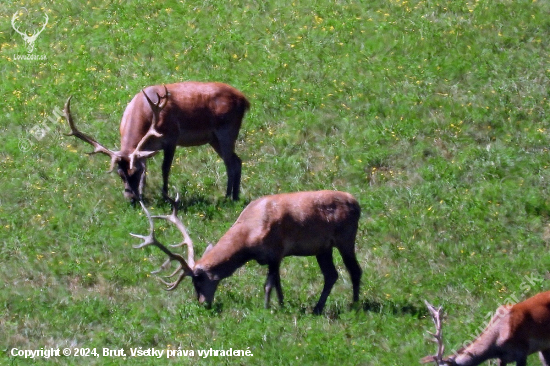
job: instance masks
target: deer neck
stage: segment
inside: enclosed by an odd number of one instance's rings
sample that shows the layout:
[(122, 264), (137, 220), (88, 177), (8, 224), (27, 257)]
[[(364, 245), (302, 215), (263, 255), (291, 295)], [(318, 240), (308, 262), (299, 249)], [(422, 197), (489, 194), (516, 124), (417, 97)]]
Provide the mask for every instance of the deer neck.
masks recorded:
[(487, 360), (498, 356), (498, 346), (497, 344), (501, 329), (506, 322), (502, 319), (495, 316), (489, 325), (478, 338), (477, 338), (470, 344), (456, 353), (458, 354), (450, 359), (453, 365), (467, 366), (474, 365), (478, 365)]
[(241, 245), (240, 241), (235, 242), (232, 238), (228, 238), (226, 234), (221, 240), (197, 262), (195, 266), (196, 269), (201, 269), (208, 273), (210, 278), (220, 280), (230, 276), (240, 267), (250, 260), (250, 254), (246, 246)]

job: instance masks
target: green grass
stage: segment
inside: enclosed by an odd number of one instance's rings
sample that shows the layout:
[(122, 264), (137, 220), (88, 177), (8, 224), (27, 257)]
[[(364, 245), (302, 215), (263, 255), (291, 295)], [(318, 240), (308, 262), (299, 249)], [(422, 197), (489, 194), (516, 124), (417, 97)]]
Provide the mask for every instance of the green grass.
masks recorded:
[[(419, 358), (436, 351), (425, 332), (433, 328), (422, 300), (443, 305), (447, 315), (444, 327), (447, 350), (456, 349), (485, 323), (487, 314), (511, 298), (521, 300), (548, 288), (550, 261), (549, 135), (550, 91), (550, 4), (545, 1), (345, 1), (289, 2), (145, 1), (60, 2), (24, 0), (0, 4), (0, 59), (3, 96), (0, 141), (0, 363), (18, 365), (41, 363), (10, 356), (12, 348), (124, 348), (191, 349), (251, 349), (253, 357), (164, 359), (156, 364), (390, 365), (415, 364)], [(132, 250), (135, 241), (128, 233), (145, 233), (148, 224), (141, 211), (125, 202), (117, 175), (104, 174), (109, 165), (104, 157), (83, 155), (90, 147), (64, 134), (68, 129), (64, 120), (47, 120), (73, 94), (72, 111), (80, 128), (108, 146), (118, 147), (118, 125), (126, 104), (144, 86), (187, 80), (227, 82), (244, 92), (251, 102), (236, 148), (243, 161), (242, 201), (234, 203), (223, 199), (226, 176), (222, 162), (208, 146), (178, 150), (170, 178), (187, 204), (181, 215), (199, 252), (222, 236), (249, 201), (265, 194), (313, 189), (336, 189), (350, 192), (359, 200), (363, 211), (357, 241), (357, 253), (363, 272), (360, 309), (350, 309), (351, 283), (338, 255), (339, 278), (322, 316), (310, 315), (323, 283), (315, 258), (285, 258), (281, 271), (286, 306), (262, 309), (265, 269), (252, 261), (220, 284), (212, 310), (198, 306), (189, 280), (167, 293), (150, 273), (165, 259), (158, 249)], [(48, 27), (37, 39), (34, 54), (48, 57), (42, 61), (19, 61), (15, 56), (27, 54), (22, 37), (11, 28), (11, 17), (21, 6), (29, 10), (21, 25), (38, 25), (42, 7), (49, 15)], [(164, 213), (170, 209), (161, 199), (160, 155), (151, 160), (146, 194), (153, 212)], [(52, 364), (150, 365), (151, 358), (58, 358)], [(178, 240), (176, 232), (158, 229), (165, 242)], [(48, 129), (40, 141), (31, 133), (37, 124)]]

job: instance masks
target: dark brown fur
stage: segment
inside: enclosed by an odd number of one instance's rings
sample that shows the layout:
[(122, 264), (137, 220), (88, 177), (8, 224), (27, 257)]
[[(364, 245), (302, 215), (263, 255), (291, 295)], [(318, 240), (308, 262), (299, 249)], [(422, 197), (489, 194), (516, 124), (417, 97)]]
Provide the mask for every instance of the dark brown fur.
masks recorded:
[[(125, 197), (134, 200), (141, 199), (145, 182), (146, 158), (161, 150), (165, 153), (162, 165), (163, 181), (162, 193), (166, 196), (168, 189), (168, 177), (177, 146), (193, 146), (210, 144), (223, 160), (227, 170), (228, 178), (226, 194), (236, 200), (239, 196), (241, 173), (241, 161), (234, 151), (236, 142), (244, 115), (250, 105), (245, 96), (239, 90), (222, 83), (183, 82), (172, 84), (152, 86), (135, 95), (128, 105), (123, 115), (120, 126), (121, 142), (120, 151), (114, 152), (102, 147), (101, 152), (111, 156), (113, 163), (118, 165), (117, 170), (125, 185)], [(151, 126), (155, 120), (155, 129), (163, 136), (159, 137), (152, 136), (144, 141), (139, 151), (151, 152), (145, 157), (140, 157), (134, 161), (131, 157)], [(148, 101), (144, 92), (153, 103), (159, 103), (161, 98), (167, 98), (166, 102), (158, 115), (154, 114), (153, 105)], [(71, 113), (67, 103), (65, 113), (68, 120)]]

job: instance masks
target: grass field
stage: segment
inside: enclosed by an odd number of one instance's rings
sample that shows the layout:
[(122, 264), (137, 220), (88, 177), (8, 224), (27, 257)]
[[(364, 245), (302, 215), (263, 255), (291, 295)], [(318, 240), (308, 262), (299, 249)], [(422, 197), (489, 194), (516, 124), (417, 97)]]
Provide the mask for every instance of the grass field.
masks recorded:
[[(232, 365), (411, 365), (436, 349), (425, 334), (433, 328), (424, 306), (424, 298), (445, 308), (444, 338), (449, 353), (474, 336), (498, 306), (549, 289), (550, 246), (550, 125), (550, 2), (539, 0), (497, 1), (299, 1), (121, 1), (21, 1), (0, 3), (0, 67), (3, 96), (0, 141), (0, 364), (12, 365), (43, 364), (45, 359), (29, 360), (11, 355), (12, 349), (71, 348), (124, 349), (128, 357), (53, 357), (48, 364), (73, 365), (227, 364)], [(286, 306), (263, 310), (263, 285), (267, 269), (252, 261), (220, 284), (212, 310), (198, 306), (189, 280), (170, 293), (150, 273), (164, 261), (163, 253), (154, 249), (132, 250), (137, 241), (129, 233), (145, 233), (148, 225), (142, 212), (123, 200), (120, 178), (105, 173), (109, 162), (102, 156), (86, 156), (89, 146), (64, 134), (68, 125), (54, 113), (73, 94), (72, 112), (80, 128), (113, 149), (119, 146), (118, 124), (128, 101), (144, 86), (188, 80), (227, 82), (244, 92), (251, 102), (236, 149), (243, 162), (242, 200), (235, 202), (224, 200), (226, 169), (210, 147), (178, 149), (170, 180), (186, 201), (181, 215), (200, 253), (223, 235), (249, 201), (265, 194), (332, 188), (352, 193), (362, 205), (362, 214), (357, 241), (357, 255), (363, 270), (360, 309), (351, 309), (351, 282), (337, 254), (339, 277), (322, 316), (311, 315), (323, 283), (315, 258), (286, 258), (280, 270)], [(150, 160), (146, 195), (152, 212), (165, 213), (171, 209), (161, 198), (161, 155)], [(35, 42), (36, 61), (20, 59), (28, 54), (22, 37), (11, 28), (12, 15), (23, 7), (19, 28), (38, 29), (46, 12), (50, 21)], [(130, 348), (194, 350), (195, 356), (156, 360), (146, 357), (129, 357)], [(250, 349), (252, 357), (198, 357), (198, 349)], [(180, 239), (173, 229), (160, 225), (159, 236), (168, 243)]]

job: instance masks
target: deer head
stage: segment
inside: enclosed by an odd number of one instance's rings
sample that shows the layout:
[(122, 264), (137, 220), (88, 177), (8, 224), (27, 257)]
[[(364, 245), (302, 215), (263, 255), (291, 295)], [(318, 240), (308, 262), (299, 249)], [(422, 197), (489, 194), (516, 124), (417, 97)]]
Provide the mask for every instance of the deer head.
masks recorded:
[[(34, 49), (34, 44), (37, 38), (45, 28), (47, 24), (49, 19), (47, 14), (45, 12), (45, 21), (41, 29), (35, 31), (29, 36), (29, 31), (20, 31), (16, 25), (16, 21), (19, 17), (21, 10), (13, 14), (11, 21), (12, 26), (14, 30), (22, 36), (26, 44), (27, 50), (28, 53), (32, 53)], [(25, 12), (28, 13), (27, 9), (23, 8)]]
[(145, 160), (159, 151), (143, 151), (141, 147), (152, 137), (163, 137), (156, 129), (160, 113), (167, 103), (169, 94), (165, 86), (165, 95), (161, 97), (157, 92), (158, 101), (154, 104), (143, 90), (143, 92), (153, 112), (153, 118), (149, 129), (145, 135), (141, 138), (133, 152), (129, 154), (124, 154), (119, 151), (113, 151), (100, 144), (89, 136), (81, 132), (76, 128), (71, 114), (70, 107), (71, 97), (69, 97), (65, 105), (64, 110), (65, 117), (69, 124), (71, 131), (67, 136), (74, 136), (92, 145), (95, 149), (89, 154), (102, 153), (111, 158), (109, 173), (117, 166), (117, 173), (121, 178), (125, 186), (124, 195), (133, 201), (139, 200), (145, 184), (146, 170), (146, 165)]
[[(161, 278), (160, 281), (165, 285), (167, 291), (171, 291), (177, 288), (181, 281), (187, 276), (191, 277), (196, 291), (197, 297), (200, 303), (204, 303), (211, 304), (219, 282), (217, 279), (210, 279), (206, 274), (199, 270), (194, 270), (195, 264), (193, 243), (184, 225), (177, 216), (179, 201), (179, 193), (175, 200), (169, 199), (172, 205), (172, 212), (170, 215), (158, 216), (152, 216), (142, 201), (140, 203), (147, 217), (149, 224), (149, 233), (145, 235), (129, 234), (144, 241), (141, 244), (132, 246), (137, 249), (150, 245), (156, 246), (170, 257), (162, 264), (160, 268), (152, 273), (157, 273), (169, 267), (172, 261), (177, 261), (179, 264), (175, 271), (165, 278), (171, 278), (178, 275), (177, 279), (172, 282), (168, 282)], [(179, 254), (174, 253), (156, 239), (154, 232), (154, 226), (153, 219), (163, 219), (175, 225), (184, 237), (181, 243), (169, 246), (174, 247), (187, 246), (188, 256), (187, 261)], [(211, 245), (206, 249), (205, 253), (211, 249)]]

